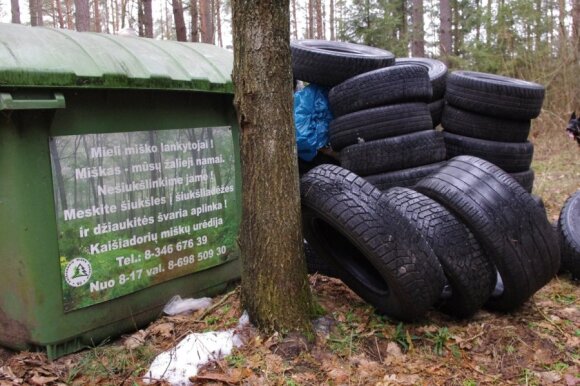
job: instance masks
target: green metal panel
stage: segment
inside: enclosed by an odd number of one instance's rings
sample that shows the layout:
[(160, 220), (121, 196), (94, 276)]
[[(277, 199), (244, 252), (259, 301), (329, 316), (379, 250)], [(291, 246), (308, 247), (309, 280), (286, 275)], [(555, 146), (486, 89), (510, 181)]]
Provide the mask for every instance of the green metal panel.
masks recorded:
[[(237, 254), (219, 266), (170, 280), (109, 301), (65, 313), (59, 252), (59, 235), (57, 230), (49, 140), (55, 136), (223, 126), (232, 127), (236, 164), (235, 182), (237, 202), (241, 202), (238, 131), (229, 76), (232, 65), (231, 53), (212, 46), (93, 34), (0, 24), (0, 344), (18, 349), (45, 349), (51, 359), (95, 344), (104, 339), (141, 326), (158, 316), (163, 305), (175, 294), (198, 297), (217, 293), (239, 278), (240, 266)], [(238, 218), (242, 208), (237, 207)]]
[(209, 44), (160, 41), (145, 38), (117, 36), (94, 33), (86, 33), (38, 27), (31, 27), (13, 24), (0, 24), (0, 86), (53, 86), (57, 87), (173, 89), (232, 93), (233, 89), (230, 76), (232, 71), (233, 61), (231, 52)]

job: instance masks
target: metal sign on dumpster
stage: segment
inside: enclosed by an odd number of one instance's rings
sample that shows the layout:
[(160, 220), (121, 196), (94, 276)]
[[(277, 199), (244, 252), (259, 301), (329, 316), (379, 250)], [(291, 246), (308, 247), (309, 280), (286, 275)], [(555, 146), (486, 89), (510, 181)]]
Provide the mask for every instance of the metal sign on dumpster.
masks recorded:
[(214, 127), (169, 130), (60, 136), (51, 139), (50, 144), (64, 302), (65, 311), (75, 310), (122, 296), (162, 282), (221, 264), (237, 253), (236, 239), (239, 221), (236, 199), (234, 146), (230, 127)]

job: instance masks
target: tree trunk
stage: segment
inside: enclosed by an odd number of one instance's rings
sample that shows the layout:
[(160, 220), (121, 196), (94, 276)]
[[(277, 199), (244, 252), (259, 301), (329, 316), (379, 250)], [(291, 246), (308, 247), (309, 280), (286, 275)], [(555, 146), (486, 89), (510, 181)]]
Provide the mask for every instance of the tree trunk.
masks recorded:
[(440, 0), (440, 55), (443, 61), (448, 65), (450, 64), (448, 58), (452, 53), (452, 48), (451, 25), (451, 10), (449, 0)]
[(461, 30), (461, 23), (459, 9), (459, 5), (457, 0), (452, 0), (452, 22), (453, 52), (455, 56), (459, 56), (463, 45), (463, 34)]
[(196, 0), (191, 0), (190, 3), (191, 28), (191, 41), (194, 42), (199, 42), (199, 20), (198, 1)]
[(94, 18), (95, 28), (95, 32), (102, 32), (101, 24), (100, 9), (99, 4), (99, 0), (94, 0)]
[(65, 27), (65, 23), (62, 10), (62, 5), (60, 0), (55, 0), (55, 2), (58, 20), (58, 24), (59, 28), (64, 29)]
[(413, 0), (412, 7), (412, 40), (411, 49), (413, 57), (424, 57), (425, 55), (424, 41), (423, 4), (423, 0)]
[(75, 20), (76, 30), (80, 32), (85, 32), (90, 30), (90, 21), (89, 0), (75, 0)]
[(148, 38), (154, 38), (153, 26), (152, 5), (152, 0), (142, 0), (143, 14), (143, 22), (144, 36)]
[(216, 24), (218, 45), (219, 47), (223, 47), (222, 27), (221, 14), (221, 7), (220, 0), (212, 0), (214, 1), (215, 9), (215, 22)]
[(204, 43), (214, 44), (214, 31), (212, 9), (212, 0), (200, 0), (200, 5), (201, 27), (201, 41)]
[(566, 27), (566, 4), (565, 0), (558, 0), (558, 18), (559, 26), (558, 24), (559, 38), (559, 42), (558, 46), (561, 56), (566, 57), (567, 53), (568, 33)]
[(316, 0), (316, 38), (319, 39), (324, 39), (323, 19), (322, 10), (322, 0)]
[(329, 14), (330, 34), (330, 40), (334, 40), (336, 39), (335, 26), (335, 17), (334, 0), (329, 0)]
[(15, 24), (21, 24), (20, 13), (19, 0), (11, 0), (11, 22)]
[(307, 19), (308, 23), (307, 34), (307, 39), (314, 39), (314, 18), (315, 20), (314, 13), (314, 6), (313, 1), (316, 1), (314, 0), (308, 0), (308, 12)]
[(248, 311), (251, 321), (264, 331), (298, 331), (313, 332), (309, 319), (312, 303), (303, 255), (297, 161), (292, 112), (292, 75), (290, 63), (289, 32), (289, 0), (238, 0), (233, 2), (234, 81), (235, 99), (241, 133), (242, 189), (242, 220), (239, 238), (242, 260), (242, 273), (241, 296), (244, 309)]
[(174, 20), (176, 32), (176, 37), (177, 41), (183, 42), (187, 41), (187, 32), (186, 30), (181, 0), (172, 0), (172, 4)]
[(29, 3), (30, 16), (31, 26), (43, 26), (43, 9), (42, 4), (43, 6), (42, 0), (30, 0)]

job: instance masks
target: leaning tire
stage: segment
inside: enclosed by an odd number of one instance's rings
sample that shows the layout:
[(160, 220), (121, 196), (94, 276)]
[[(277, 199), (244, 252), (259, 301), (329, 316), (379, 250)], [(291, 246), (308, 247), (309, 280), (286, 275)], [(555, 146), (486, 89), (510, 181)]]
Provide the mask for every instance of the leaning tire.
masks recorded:
[(444, 109), (445, 103), (444, 99), (440, 99), (429, 103), (428, 105), (430, 112), (432, 120), (432, 127), (435, 128), (441, 123), (442, 116)]
[(446, 132), (469, 137), (495, 141), (510, 142), (526, 142), (530, 129), (530, 120), (511, 120), (478, 114), (456, 108), (448, 104), (443, 111), (442, 118), (442, 125)]
[(432, 123), (430, 113), (425, 103), (405, 103), (378, 107), (359, 111), (336, 118), (329, 124), (329, 139), (333, 150), (338, 151), (347, 146), (358, 143), (361, 139), (365, 141), (369, 141), (387, 137), (397, 136), (414, 132), (432, 129)]
[(571, 272), (574, 278), (580, 279), (580, 190), (568, 198), (561, 211), (558, 222), (558, 232), (560, 241), (562, 262), (562, 270)]
[(427, 58), (414, 57), (412, 58), (395, 58), (395, 66), (406, 65), (417, 65), (425, 67), (427, 69), (432, 88), (432, 97), (431, 101), (434, 101), (442, 99), (445, 93), (447, 73), (448, 71), (447, 66), (442, 62), (438, 60)]
[(528, 141), (521, 143), (501, 142), (485, 140), (462, 136), (450, 133), (443, 132), (448, 159), (461, 155), (468, 155), (480, 158), (488, 161), (503, 169), (504, 171), (512, 173), (525, 171), (529, 169), (533, 158), (533, 144)]
[(361, 176), (377, 174), (395, 170), (400, 170), (443, 161), (445, 157), (445, 147), (441, 133), (433, 130), (428, 130), (415, 133), (372, 141), (349, 146), (342, 150), (339, 155), (341, 166)]
[(301, 187), (304, 236), (319, 256), (326, 259), (335, 267), (341, 279), (356, 293), (382, 313), (401, 320), (413, 320), (419, 318), (438, 300), (444, 285), (444, 275), (435, 255), (421, 235), (409, 222), (381, 200), (382, 194), (365, 180), (346, 170), (332, 165), (322, 165), (312, 170), (301, 179)]
[(541, 110), (545, 92), (544, 87), (538, 84), (522, 80), (497, 75), (468, 71), (455, 71), (448, 76), (445, 97), (448, 103), (462, 109), (485, 115), (517, 120), (527, 120), (537, 117)]
[(408, 66), (395, 66), (376, 70), (356, 76), (332, 88), (329, 93), (329, 103), (334, 116), (336, 117), (357, 111), (379, 106), (409, 102), (423, 102), (427, 103), (431, 100), (432, 92), (427, 70), (423, 67), (407, 65)]
[(364, 176), (364, 178), (380, 190), (383, 191), (387, 190), (393, 187), (411, 187), (418, 183), (421, 179), (438, 171), (441, 167), (445, 165), (445, 162), (437, 162), (439, 163), (428, 164), (408, 169), (400, 170), (380, 174)]
[(461, 156), (451, 160), (437, 172), (419, 182), (415, 189), (441, 203), (457, 215), (467, 225), (497, 268), (503, 282), (504, 289), (502, 293), (491, 297), (487, 304), (489, 308), (504, 311), (513, 310), (522, 304), (553, 277), (558, 270), (560, 262), (559, 248), (557, 239), (542, 209), (536, 204), (531, 196), (514, 180), (500, 169), (486, 161), (468, 156)]
[(294, 78), (312, 83), (331, 87), (357, 75), (380, 68), (393, 65), (395, 58), (391, 52), (373, 47), (344, 42), (317, 40), (299, 40), (291, 42), (292, 64)]
[(385, 192), (385, 199), (421, 233), (435, 253), (440, 262), (451, 289), (451, 297), (443, 298), (439, 306), (445, 313), (462, 318), (471, 316), (486, 302), (494, 289), (496, 278), (495, 268), (483, 251), (474, 237), (467, 227), (463, 224), (442, 205), (422, 194), (408, 188), (394, 188)]
[(512, 173), (509, 174), (528, 192), (531, 193), (533, 189), (534, 179), (535, 179), (535, 175), (534, 170), (530, 169), (522, 172)]

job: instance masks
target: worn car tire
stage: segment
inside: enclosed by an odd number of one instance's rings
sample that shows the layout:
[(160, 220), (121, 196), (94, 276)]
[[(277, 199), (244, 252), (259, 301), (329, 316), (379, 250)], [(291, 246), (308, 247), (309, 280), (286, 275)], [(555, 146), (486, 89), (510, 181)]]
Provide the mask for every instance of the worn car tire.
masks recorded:
[(393, 188), (385, 192), (385, 197), (388, 201), (399, 213), (410, 221), (414, 227), (420, 231), (437, 256), (451, 288), (451, 295), (442, 299), (438, 307), (446, 313), (456, 317), (463, 318), (471, 316), (487, 301), (495, 286), (496, 276), (496, 269), (467, 227), (462, 223), (442, 205), (422, 194), (407, 188)]
[(404, 66), (393, 66), (372, 71), (353, 77), (334, 87), (329, 92), (329, 103), (334, 116), (338, 117), (353, 112), (379, 106), (410, 102), (423, 102), (427, 103), (431, 100), (432, 92), (427, 70), (423, 66), (411, 65)]
[(448, 159), (461, 155), (469, 155), (484, 159), (496, 165), (505, 171), (512, 173), (525, 171), (529, 169), (533, 158), (533, 144), (528, 141), (522, 143), (502, 142), (485, 140), (474, 138), (443, 132)]
[(530, 120), (511, 120), (474, 113), (448, 105), (444, 108), (441, 120), (443, 128), (448, 132), (459, 135), (487, 140), (506, 142), (526, 142), (530, 129)]
[(430, 113), (426, 103), (405, 103), (378, 107), (359, 111), (341, 116), (330, 122), (329, 129), (329, 138), (332, 149), (338, 151), (347, 146), (355, 144), (362, 140), (367, 141), (406, 134), (419, 131), (432, 129), (432, 123)]
[(399, 170), (373, 175), (370, 175), (363, 177), (380, 190), (384, 191), (393, 187), (412, 187), (423, 178), (439, 170), (445, 163), (444, 161), (407, 169)]
[(365, 180), (342, 168), (332, 165), (322, 165), (312, 170), (301, 178), (302, 213), (304, 236), (318, 255), (331, 263), (336, 269), (342, 281), (380, 312), (394, 318), (407, 321), (419, 318), (438, 300), (445, 282), (444, 274), (436, 257), (426, 241), (414, 227), (382, 200), (382, 193)]
[(304, 251), (307, 267), (307, 272), (310, 274), (319, 274), (331, 277), (338, 277), (338, 274), (335, 269), (333, 265), (329, 264), (326, 260), (319, 257), (310, 245), (305, 239), (304, 241)]
[(543, 102), (545, 91), (544, 87), (536, 83), (492, 74), (468, 71), (455, 71), (448, 76), (445, 97), (448, 104), (462, 109), (489, 116), (518, 120), (528, 120), (537, 117), (540, 113)]
[(511, 173), (510, 174), (527, 192), (531, 193), (533, 189), (533, 185), (535, 177), (535, 172), (531, 169), (526, 170), (521, 172)]
[(512, 178), (496, 166), (484, 160), (468, 156), (460, 156), (451, 160), (437, 172), (423, 179), (416, 185), (415, 189), (441, 203), (454, 213), (467, 225), (493, 262), (503, 282), (504, 292), (491, 297), (486, 304), (489, 308), (508, 312), (518, 307), (550, 280), (558, 270), (560, 263), (560, 252), (557, 238), (543, 211), (526, 191)]
[(395, 58), (395, 65), (419, 65), (424, 67), (427, 69), (432, 88), (432, 101), (440, 100), (444, 97), (446, 85), (446, 81), (448, 70), (446, 65), (442, 62), (435, 59), (415, 57), (409, 58)]
[(561, 211), (558, 222), (558, 232), (561, 248), (562, 270), (571, 272), (574, 278), (580, 279), (580, 190), (568, 198)]
[(442, 161), (445, 159), (445, 145), (441, 133), (433, 130), (428, 130), (410, 134), (382, 139), (349, 146), (342, 150), (339, 155), (341, 166), (359, 175), (363, 176), (383, 173), (389, 171), (406, 169)]
[(292, 66), (294, 78), (307, 82), (331, 87), (357, 75), (380, 68), (394, 65), (395, 57), (391, 52), (377, 48), (345, 42), (318, 40), (297, 40), (290, 43), (292, 56)]

